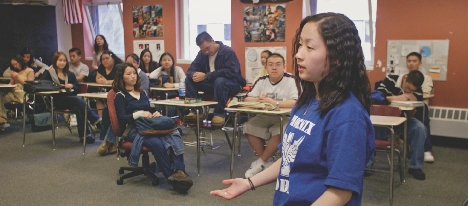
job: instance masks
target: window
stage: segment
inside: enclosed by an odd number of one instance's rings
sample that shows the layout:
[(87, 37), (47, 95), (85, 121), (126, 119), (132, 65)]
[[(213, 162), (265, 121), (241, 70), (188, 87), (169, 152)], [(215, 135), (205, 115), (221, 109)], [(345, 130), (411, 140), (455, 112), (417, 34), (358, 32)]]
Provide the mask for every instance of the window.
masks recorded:
[[(193, 60), (200, 49), (195, 42), (196, 36), (200, 33), (204, 31), (208, 32), (212, 36), (215, 41), (221, 41), (226, 45), (231, 46), (231, 0), (181, 0), (182, 9), (181, 12), (181, 39), (182, 41), (181, 46), (182, 56), (178, 58), (189, 60)], [(206, 9), (208, 5), (210, 9)]]
[[(342, 13), (348, 16), (355, 24), (358, 30), (366, 62), (366, 66), (373, 67), (373, 59), (375, 43), (375, 28), (376, 12), (377, 0), (314, 0), (316, 4), (316, 13), (333, 12)], [(370, 19), (369, 3), (371, 4), (372, 30), (371, 30), (369, 25)]]
[(109, 49), (111, 50), (120, 57), (125, 57), (124, 38), (123, 34), (122, 11), (122, 7), (121, 3), (107, 3), (102, 5), (93, 3), (94, 4), (84, 4), (88, 18), (89, 23), (92, 34), (93, 40), (96, 35), (100, 34), (104, 36), (109, 45)]

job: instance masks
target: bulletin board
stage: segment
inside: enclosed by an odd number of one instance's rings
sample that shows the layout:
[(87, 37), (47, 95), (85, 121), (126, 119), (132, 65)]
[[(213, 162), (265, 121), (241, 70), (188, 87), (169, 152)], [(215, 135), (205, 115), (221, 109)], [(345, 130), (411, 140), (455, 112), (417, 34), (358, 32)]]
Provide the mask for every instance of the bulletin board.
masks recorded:
[(422, 64), (420, 67), (420, 71), (425, 74), (431, 76), (434, 81), (446, 81), (448, 69), (448, 60), (449, 40), (388, 40), (387, 47), (387, 71), (394, 70), (394, 74), (404, 74), (409, 72), (406, 65), (406, 55), (412, 52), (417, 52), (421, 54), (422, 58)]
[[(261, 62), (261, 55), (262, 51), (267, 50), (271, 51), (273, 53), (277, 53), (281, 55), (286, 59), (286, 47), (246, 47), (245, 50), (245, 59), (246, 77), (247, 83), (253, 83), (253, 79), (258, 75), (263, 66)], [(287, 65), (286, 62), (285, 65)]]
[(164, 45), (164, 40), (134, 40), (133, 43), (133, 52), (138, 55), (145, 49), (149, 49), (152, 54), (153, 58), (153, 61), (159, 62), (160, 56), (165, 52)]

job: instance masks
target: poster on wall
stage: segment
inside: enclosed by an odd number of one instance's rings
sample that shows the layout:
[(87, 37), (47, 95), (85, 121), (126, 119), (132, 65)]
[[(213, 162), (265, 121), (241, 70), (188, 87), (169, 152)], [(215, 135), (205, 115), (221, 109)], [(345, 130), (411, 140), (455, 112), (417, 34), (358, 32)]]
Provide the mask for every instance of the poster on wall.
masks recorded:
[(420, 53), (422, 57), (421, 64), (419, 71), (430, 76), (435, 81), (446, 81), (448, 69), (448, 62), (449, 40), (388, 40), (387, 47), (387, 72), (393, 71), (394, 74), (405, 74), (409, 72), (406, 65), (406, 57), (409, 53), (414, 52)]
[[(278, 53), (284, 57), (286, 60), (286, 47), (284, 46), (282, 47), (246, 47), (245, 50), (245, 58), (246, 77), (247, 83), (254, 83), (253, 81), (255, 77), (259, 74), (260, 70), (265, 67), (264, 63), (262, 63), (262, 59), (261, 55), (263, 51), (268, 50), (273, 53)], [(286, 63), (285, 61), (285, 65), (287, 65)], [(286, 67), (285, 70), (286, 72)]]
[(159, 62), (159, 59), (161, 55), (165, 52), (164, 47), (164, 40), (134, 40), (133, 43), (133, 52), (139, 56), (144, 49), (149, 49), (152, 54), (153, 58), (153, 61)]
[(285, 42), (285, 26), (286, 4), (266, 4), (268, 5), (245, 6), (243, 11), (244, 25), (244, 36), (245, 42)]
[(133, 35), (135, 38), (156, 37), (163, 37), (163, 26), (162, 5), (160, 4), (156, 5), (148, 6), (132, 6), (133, 20)]

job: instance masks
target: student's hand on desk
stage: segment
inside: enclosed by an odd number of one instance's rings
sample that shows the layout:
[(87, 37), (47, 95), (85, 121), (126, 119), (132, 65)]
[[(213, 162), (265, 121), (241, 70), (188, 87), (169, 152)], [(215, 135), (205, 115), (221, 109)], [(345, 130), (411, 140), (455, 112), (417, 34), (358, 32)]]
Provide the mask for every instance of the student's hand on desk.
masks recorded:
[(277, 102), (265, 94), (261, 94), (258, 98), (258, 100), (259, 102), (268, 103), (275, 105), (276, 103)]
[(66, 84), (64, 85), (60, 85), (65, 87), (63, 88), (72, 89), (73, 88), (73, 84)]
[(38, 72), (36, 72), (34, 76), (35, 76), (36, 79), (40, 74), (39, 70)]
[(163, 84), (163, 87), (168, 88), (174, 88), (174, 84), (167, 82)]
[(403, 95), (393, 96), (393, 100), (398, 101), (408, 101), (411, 99), (405, 94), (401, 94)]
[(193, 74), (192, 80), (195, 82), (200, 82), (204, 80), (206, 75), (205, 73), (201, 72), (195, 72), (195, 74)]

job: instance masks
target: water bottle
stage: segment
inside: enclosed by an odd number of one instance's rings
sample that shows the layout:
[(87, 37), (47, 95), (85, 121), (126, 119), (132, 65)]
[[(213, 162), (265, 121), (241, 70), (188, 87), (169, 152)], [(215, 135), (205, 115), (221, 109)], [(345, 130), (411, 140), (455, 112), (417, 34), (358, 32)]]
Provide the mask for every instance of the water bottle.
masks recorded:
[(179, 85), (178, 94), (179, 92), (179, 98), (182, 100), (186, 99), (185, 98), (186, 93), (185, 86), (185, 82), (180, 82)]

